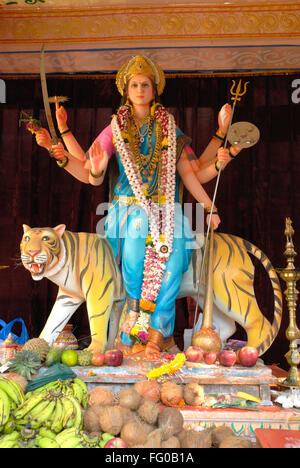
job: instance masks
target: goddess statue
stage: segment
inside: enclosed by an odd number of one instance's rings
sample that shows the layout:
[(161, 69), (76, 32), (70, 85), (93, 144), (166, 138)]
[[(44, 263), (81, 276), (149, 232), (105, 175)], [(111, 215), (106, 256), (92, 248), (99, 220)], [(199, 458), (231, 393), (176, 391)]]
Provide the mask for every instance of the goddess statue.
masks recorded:
[[(219, 128), (199, 158), (194, 153), (190, 145), (191, 141), (176, 125), (174, 117), (160, 103), (158, 99), (165, 87), (165, 76), (160, 66), (145, 55), (137, 55), (126, 62), (119, 70), (116, 76), (116, 85), (122, 97), (121, 105), (108, 126), (99, 134), (87, 152), (82, 149), (67, 125), (67, 113), (64, 107), (56, 103), (56, 119), (64, 144), (52, 145), (48, 131), (42, 128), (36, 135), (37, 143), (52, 152), (58, 164), (79, 180), (96, 186), (103, 182), (110, 157), (115, 153), (120, 172), (114, 190), (114, 199), (106, 220), (105, 231), (115, 256), (120, 264), (125, 288), (128, 311), (122, 327), (121, 338), (123, 350), (134, 354), (142, 351), (145, 360), (157, 360), (161, 351), (172, 346), (175, 321), (175, 300), (179, 291), (182, 274), (188, 269), (193, 243), (193, 237), (189, 223), (183, 214), (179, 199), (179, 184), (180, 180), (197, 201), (203, 204), (208, 216), (211, 210), (212, 202), (202, 185), (216, 176), (222, 164), (222, 170), (241, 149), (232, 145), (229, 150), (221, 147), (227, 131), (232, 110), (230, 105), (224, 105), (218, 116)], [(212, 228), (217, 229), (221, 220), (215, 206), (211, 218)]]

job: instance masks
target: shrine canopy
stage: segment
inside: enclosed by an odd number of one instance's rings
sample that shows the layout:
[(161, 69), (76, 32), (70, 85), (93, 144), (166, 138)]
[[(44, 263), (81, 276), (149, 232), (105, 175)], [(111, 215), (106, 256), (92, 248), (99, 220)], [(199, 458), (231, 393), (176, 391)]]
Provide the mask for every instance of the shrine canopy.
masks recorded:
[(33, 75), (39, 73), (39, 55), (42, 44), (45, 44), (47, 74), (112, 74), (130, 57), (138, 53), (146, 54), (160, 64), (167, 73), (199, 73), (203, 74), (231, 72), (264, 73), (298, 72), (300, 62), (300, 2), (289, 0), (223, 0), (189, 1), (173, 0), (171, 5), (168, 0), (85, 0), (20, 0), (10, 1), (0, 0), (0, 76), (11, 75)]

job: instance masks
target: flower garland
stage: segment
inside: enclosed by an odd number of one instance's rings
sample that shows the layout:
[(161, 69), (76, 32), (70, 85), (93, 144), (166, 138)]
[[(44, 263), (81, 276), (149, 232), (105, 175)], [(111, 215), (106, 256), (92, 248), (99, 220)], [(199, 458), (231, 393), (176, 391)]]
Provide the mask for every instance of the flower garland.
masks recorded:
[(159, 293), (166, 263), (172, 251), (174, 235), (175, 193), (176, 177), (176, 124), (173, 116), (167, 112), (165, 108), (155, 102), (150, 111), (162, 129), (161, 156), (161, 168), (158, 192), (158, 204), (154, 202), (148, 194), (130, 149), (127, 126), (132, 114), (129, 106), (122, 106), (112, 120), (111, 126), (115, 145), (117, 149), (127, 177), (135, 197), (148, 216), (150, 233), (146, 241), (146, 248), (144, 264), (144, 272), (140, 304), (140, 311), (136, 322), (130, 333), (131, 338), (143, 344), (147, 344), (151, 313), (155, 311), (155, 302)]
[(172, 361), (157, 368), (151, 370), (147, 375), (147, 376), (150, 380), (159, 378), (160, 377), (165, 374), (169, 375), (173, 375), (174, 374), (182, 368), (185, 363), (186, 357), (184, 353), (178, 353)]

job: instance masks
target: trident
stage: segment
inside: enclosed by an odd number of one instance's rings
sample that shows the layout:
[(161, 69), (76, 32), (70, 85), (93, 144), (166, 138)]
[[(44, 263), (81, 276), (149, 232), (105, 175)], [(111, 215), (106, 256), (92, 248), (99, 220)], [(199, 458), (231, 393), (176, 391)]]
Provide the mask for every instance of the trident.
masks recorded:
[[(214, 206), (221, 173), (222, 169), (222, 164), (221, 162), (218, 173), (211, 207), (205, 243), (200, 272), (198, 287), (196, 306), (195, 310), (193, 327), (192, 336), (194, 335), (199, 303), (200, 295), (200, 291), (203, 273), (208, 242), (212, 218), (212, 214), (214, 210)], [(229, 132), (232, 122), (234, 112), (237, 101), (240, 101), (242, 96), (246, 94), (247, 88), (247, 84), (250, 82), (245, 82), (243, 92), (242, 89), (242, 83), (240, 79), (237, 86), (235, 80), (232, 80), (232, 85), (230, 90), (231, 98), (233, 104), (232, 111), (224, 144), (224, 148), (226, 148), (228, 140), (228, 136)], [(204, 317), (206, 311), (203, 309), (203, 316), (202, 323), (206, 323), (206, 317)], [(236, 90), (234, 92), (235, 86)]]

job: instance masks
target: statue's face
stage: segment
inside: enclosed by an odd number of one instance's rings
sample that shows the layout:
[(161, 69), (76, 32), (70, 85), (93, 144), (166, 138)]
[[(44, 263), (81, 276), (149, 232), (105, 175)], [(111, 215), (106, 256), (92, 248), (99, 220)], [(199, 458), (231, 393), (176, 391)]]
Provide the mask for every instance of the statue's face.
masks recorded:
[(136, 75), (129, 79), (127, 94), (128, 92), (128, 97), (134, 106), (142, 106), (149, 105), (154, 98), (154, 92), (153, 85), (151, 79), (144, 75)]

